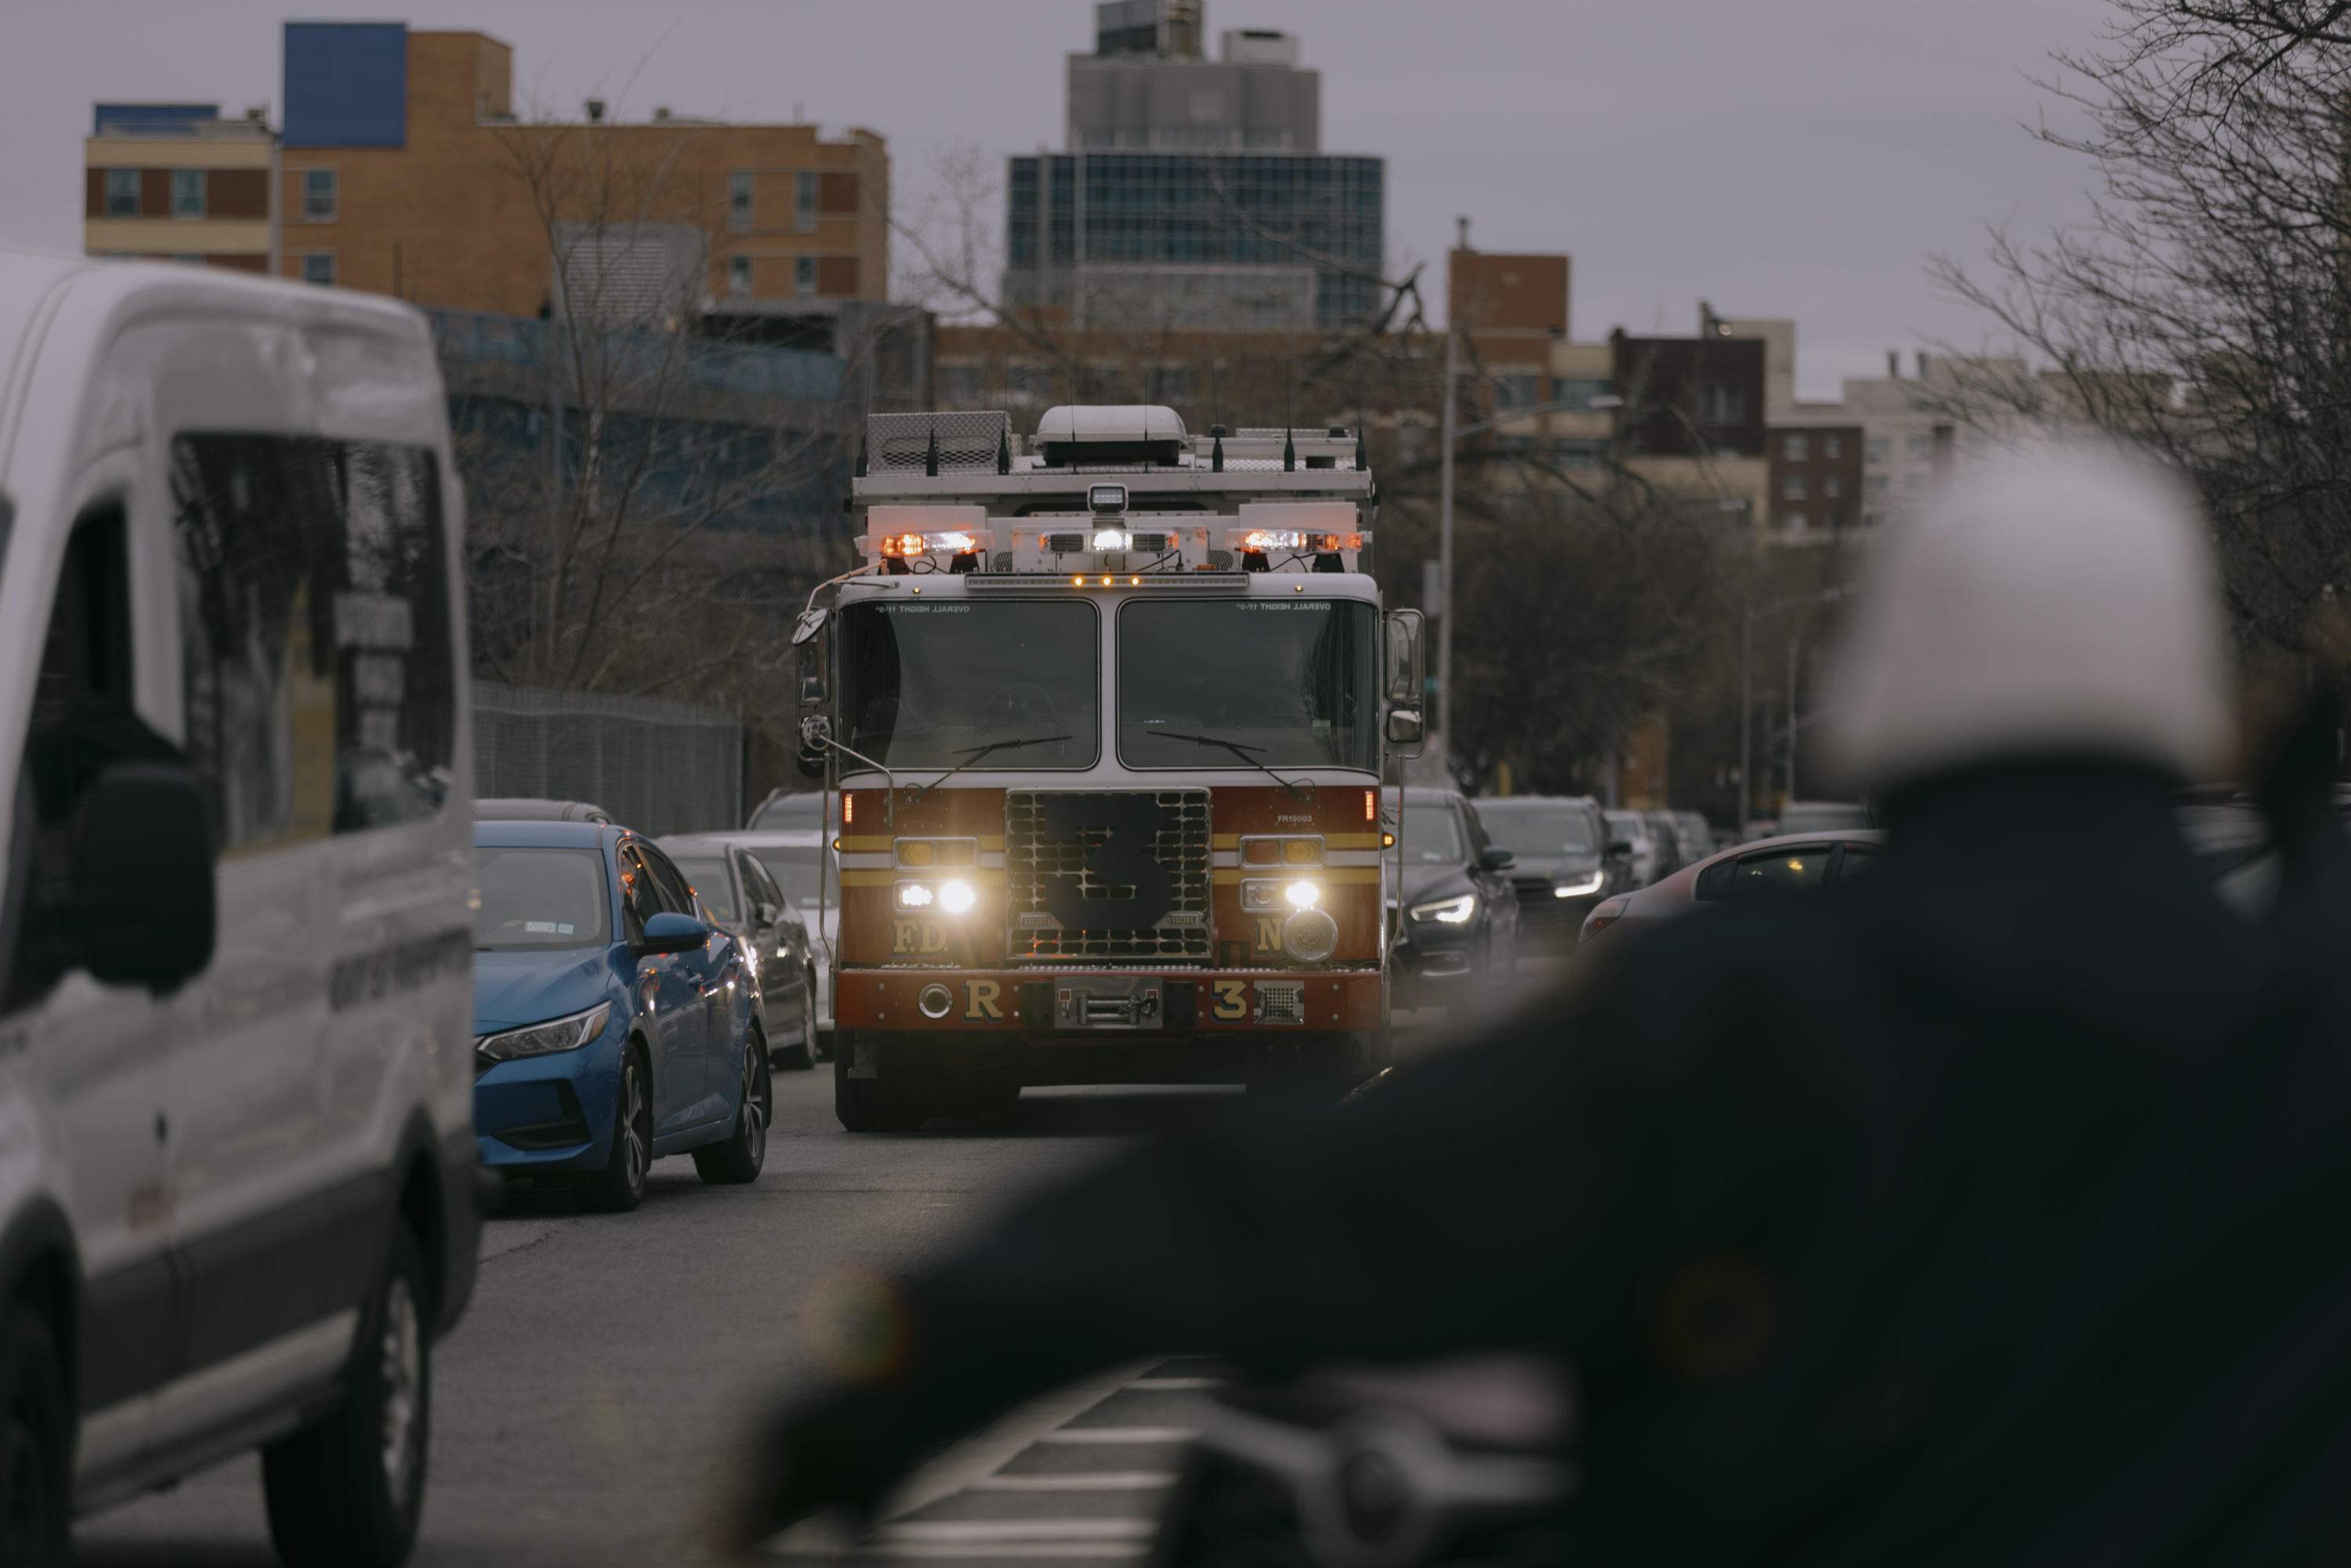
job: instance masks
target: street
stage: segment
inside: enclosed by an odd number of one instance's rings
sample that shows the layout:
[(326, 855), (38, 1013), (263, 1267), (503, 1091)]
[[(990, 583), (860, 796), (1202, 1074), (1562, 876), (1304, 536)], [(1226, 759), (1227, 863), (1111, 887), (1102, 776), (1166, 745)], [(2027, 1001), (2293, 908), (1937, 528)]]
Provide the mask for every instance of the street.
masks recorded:
[[(706, 1186), (684, 1155), (657, 1162), (643, 1207), (630, 1217), (578, 1214), (568, 1197), (525, 1197), (486, 1226), (480, 1283), (465, 1320), (435, 1354), (431, 1481), (417, 1565), (646, 1564), (703, 1561), (696, 1531), (720, 1468), (760, 1403), (810, 1375), (798, 1318), (811, 1285), (836, 1268), (904, 1269), (1019, 1194), (1134, 1138), (1247, 1113), (1242, 1093), (1224, 1088), (1029, 1089), (1010, 1118), (902, 1135), (848, 1135), (834, 1119), (831, 1069), (776, 1074), (776, 1116), (763, 1176), (747, 1187)], [(926, 1558), (1063, 1558), (1098, 1546), (1108, 1558), (1133, 1554), (1144, 1520), (1178, 1449), (1171, 1443), (1050, 1442), (1021, 1454), (1039, 1427), (1179, 1429), (1198, 1394), (1194, 1367), (1128, 1367), (1065, 1393), (946, 1462), (922, 1490), (899, 1500), (884, 1540)], [(256, 1456), (245, 1456), (163, 1493), (87, 1521), (76, 1534), (84, 1568), (271, 1568)], [(1405, 1031), (1399, 1055), (1428, 1051), (1450, 1033), (1439, 1025)], [(1107, 1474), (1110, 1483), (1022, 1480), (1021, 1475), (1077, 1470)], [(1041, 1533), (1004, 1521), (1059, 1515)]]

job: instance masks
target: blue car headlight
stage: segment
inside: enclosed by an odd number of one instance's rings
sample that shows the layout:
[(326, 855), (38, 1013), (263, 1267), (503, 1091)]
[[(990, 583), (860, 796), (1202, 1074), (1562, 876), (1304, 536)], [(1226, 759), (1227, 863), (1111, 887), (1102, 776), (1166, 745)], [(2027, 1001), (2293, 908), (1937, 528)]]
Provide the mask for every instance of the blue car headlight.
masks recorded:
[(477, 1071), (507, 1061), (564, 1052), (580, 1049), (595, 1040), (604, 1030), (611, 1013), (611, 1003), (608, 1000), (582, 1012), (522, 1028), (477, 1037), (475, 1046)]

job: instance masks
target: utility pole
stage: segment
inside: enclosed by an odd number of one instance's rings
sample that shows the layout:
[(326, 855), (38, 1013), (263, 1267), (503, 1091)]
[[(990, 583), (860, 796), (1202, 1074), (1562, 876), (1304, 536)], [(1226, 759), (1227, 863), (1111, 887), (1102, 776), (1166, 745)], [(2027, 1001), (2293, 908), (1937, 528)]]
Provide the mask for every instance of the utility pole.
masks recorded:
[(1458, 330), (1455, 324), (1448, 321), (1441, 413), (1442, 443), (1439, 530), (1440, 620), (1437, 669), (1440, 762), (1448, 758), (1452, 705), (1451, 670), (1454, 638), (1454, 504)]
[(1742, 622), (1741, 673), (1740, 758), (1739, 777), (1740, 804), (1736, 826), (1743, 842), (1752, 816), (1751, 736), (1753, 704), (1752, 683), (1752, 638), (1756, 616), (1750, 602)]

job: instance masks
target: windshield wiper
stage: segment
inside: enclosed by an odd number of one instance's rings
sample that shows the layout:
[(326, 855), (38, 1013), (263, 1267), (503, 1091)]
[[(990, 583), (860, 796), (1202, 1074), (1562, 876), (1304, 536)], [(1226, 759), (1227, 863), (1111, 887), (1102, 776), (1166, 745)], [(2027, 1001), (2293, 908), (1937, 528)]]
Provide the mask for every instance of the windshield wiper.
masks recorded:
[(1147, 736), (1158, 736), (1176, 740), (1194, 742), (1200, 745), (1225, 748), (1273, 779), (1301, 802), (1311, 802), (1313, 797), (1292, 782), (1283, 779), (1271, 768), (1249, 754), (1253, 751), (1263, 751), (1264, 747), (1251, 747), (1219, 737), (1170, 732), (1145, 725), (1141, 731)]
[(966, 753), (956, 753), (966, 758), (926, 785), (918, 787), (908, 797), (908, 804), (914, 804), (950, 778), (996, 751), (1070, 740), (1073, 736), (1064, 734), (1052, 737), (1006, 740), (974, 748)]

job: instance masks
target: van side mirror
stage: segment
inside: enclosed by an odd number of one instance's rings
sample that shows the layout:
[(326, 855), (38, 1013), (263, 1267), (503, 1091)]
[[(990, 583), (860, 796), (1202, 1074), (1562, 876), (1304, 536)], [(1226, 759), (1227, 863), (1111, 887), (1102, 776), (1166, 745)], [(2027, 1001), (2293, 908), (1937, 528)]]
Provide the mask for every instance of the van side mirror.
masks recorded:
[(1515, 852), (1500, 845), (1489, 845), (1480, 852), (1479, 859), (1480, 867), (1485, 870), (1499, 871), (1510, 869), (1515, 862)]
[(768, 926), (773, 926), (778, 924), (781, 918), (781, 913), (777, 904), (770, 902), (762, 901), (758, 906), (756, 913), (759, 924)]
[(1413, 709), (1396, 709), (1388, 713), (1385, 721), (1385, 737), (1391, 746), (1417, 746), (1425, 740), (1422, 713)]
[(711, 938), (712, 927), (685, 915), (664, 911), (652, 915), (645, 921), (642, 937), (636, 946), (640, 954), (665, 954), (691, 951), (704, 946)]
[(82, 831), (74, 855), (72, 901), (68, 921), (78, 959), (100, 982), (140, 985), (160, 994), (173, 990), (206, 967), (214, 949), (216, 913), (215, 862), (210, 810), (203, 784), (193, 769), (182, 761), (119, 762), (101, 771), (86, 801)]

